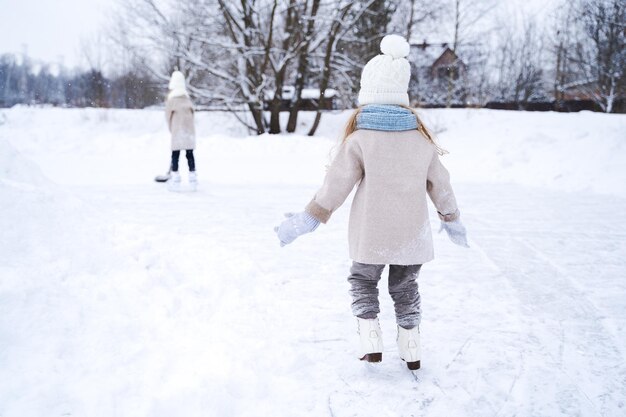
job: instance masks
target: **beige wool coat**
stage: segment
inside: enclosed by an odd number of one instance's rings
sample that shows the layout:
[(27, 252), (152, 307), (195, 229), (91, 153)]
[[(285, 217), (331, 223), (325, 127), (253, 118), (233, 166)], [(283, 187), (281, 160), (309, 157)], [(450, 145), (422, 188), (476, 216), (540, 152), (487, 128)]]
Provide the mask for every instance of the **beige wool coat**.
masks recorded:
[(182, 150), (195, 149), (196, 144), (194, 118), (194, 112), (192, 103), (188, 95), (169, 97), (166, 103), (165, 115), (171, 135), (171, 150)]
[(328, 170), (323, 185), (306, 208), (307, 212), (325, 224), (334, 212), (340, 207), (354, 188), (358, 184), (351, 208), (349, 224), (349, 241), (350, 257), (357, 262), (369, 264), (415, 265), (431, 261), (434, 256), (432, 236), (428, 213), (427, 194), (432, 200), (442, 220), (451, 221), (459, 217), (456, 200), (450, 184), (449, 173), (441, 163), (435, 146), (416, 130), (395, 132), (370, 130), (357, 130), (346, 139)]

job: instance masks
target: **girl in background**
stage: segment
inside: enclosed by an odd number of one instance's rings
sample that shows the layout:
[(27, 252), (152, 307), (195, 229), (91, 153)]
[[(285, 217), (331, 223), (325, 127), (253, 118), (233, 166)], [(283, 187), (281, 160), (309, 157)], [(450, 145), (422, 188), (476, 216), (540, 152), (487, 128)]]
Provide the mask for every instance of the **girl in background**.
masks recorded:
[(181, 151), (185, 150), (185, 155), (188, 163), (189, 173), (189, 182), (193, 189), (197, 184), (195, 161), (193, 152), (196, 145), (194, 119), (194, 111), (193, 106), (186, 88), (185, 77), (180, 71), (174, 71), (169, 82), (169, 92), (166, 104), (165, 115), (171, 135), (171, 148), (172, 152), (170, 170), (171, 175), (168, 181), (169, 185), (172, 189), (180, 189), (181, 178), (179, 172), (179, 160)]

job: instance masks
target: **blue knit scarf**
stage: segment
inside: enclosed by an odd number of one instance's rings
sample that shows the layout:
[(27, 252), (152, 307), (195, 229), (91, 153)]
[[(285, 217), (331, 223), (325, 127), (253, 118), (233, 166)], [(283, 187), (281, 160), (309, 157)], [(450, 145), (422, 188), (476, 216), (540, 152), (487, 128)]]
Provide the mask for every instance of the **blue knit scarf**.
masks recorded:
[(409, 110), (400, 106), (392, 105), (387, 105), (371, 104), (363, 107), (357, 117), (357, 129), (362, 129), (388, 131), (403, 131), (417, 129), (417, 120), (414, 114)]

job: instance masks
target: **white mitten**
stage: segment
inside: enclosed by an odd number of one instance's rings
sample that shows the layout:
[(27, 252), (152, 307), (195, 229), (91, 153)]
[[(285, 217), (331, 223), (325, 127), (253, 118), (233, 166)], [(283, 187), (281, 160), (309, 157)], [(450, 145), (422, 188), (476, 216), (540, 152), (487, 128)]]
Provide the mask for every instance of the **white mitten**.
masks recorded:
[(445, 230), (447, 233), (450, 240), (454, 243), (460, 246), (464, 247), (469, 248), (467, 241), (467, 234), (466, 230), (464, 226), (459, 219), (453, 221), (447, 222), (441, 222), (441, 227), (439, 231)]
[(302, 212), (300, 213), (286, 213), (285, 215), (286, 219), (278, 226), (274, 228), (280, 241), (281, 246), (284, 246), (294, 241), (298, 237), (303, 234), (312, 232), (318, 227), (320, 223), (317, 219), (306, 212)]

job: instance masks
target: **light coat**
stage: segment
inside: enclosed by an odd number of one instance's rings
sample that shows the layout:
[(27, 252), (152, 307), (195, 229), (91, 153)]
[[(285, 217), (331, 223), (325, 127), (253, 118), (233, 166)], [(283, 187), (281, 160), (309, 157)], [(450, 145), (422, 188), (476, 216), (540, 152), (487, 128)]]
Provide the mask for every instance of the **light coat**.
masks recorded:
[(194, 114), (193, 106), (190, 99), (186, 94), (167, 98), (165, 115), (171, 135), (171, 150), (182, 150), (195, 149), (196, 143), (195, 137)]
[(345, 140), (328, 170), (323, 185), (306, 208), (307, 212), (325, 224), (334, 211), (342, 205), (354, 187), (358, 184), (351, 208), (349, 224), (349, 237), (350, 257), (356, 262), (370, 264), (416, 265), (431, 261), (434, 256), (432, 237), (426, 195), (430, 196), (442, 220), (453, 221), (459, 216), (456, 200), (450, 184), (449, 174), (440, 161), (435, 146), (416, 130), (394, 132), (361, 129), (356, 131)]

